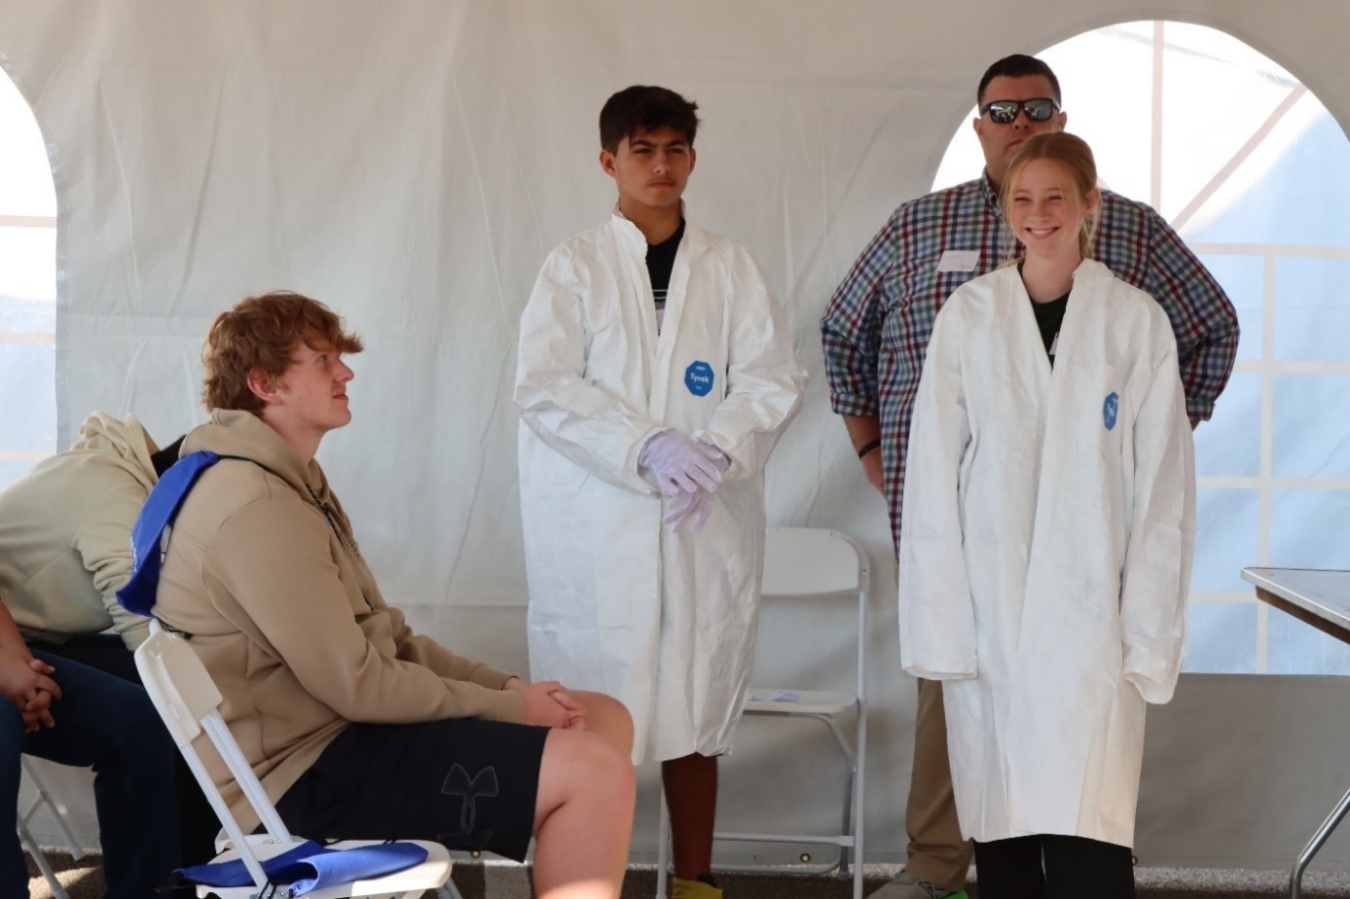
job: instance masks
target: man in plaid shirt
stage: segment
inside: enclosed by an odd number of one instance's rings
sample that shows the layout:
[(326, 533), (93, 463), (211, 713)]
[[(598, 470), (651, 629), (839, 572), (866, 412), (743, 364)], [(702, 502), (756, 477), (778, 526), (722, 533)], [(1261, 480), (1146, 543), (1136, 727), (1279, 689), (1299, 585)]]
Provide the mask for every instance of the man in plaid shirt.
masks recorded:
[[(833, 410), (843, 417), (868, 479), (887, 499), (894, 542), (898, 547), (906, 444), (913, 405), (934, 320), (941, 304), (957, 287), (1023, 252), (1003, 223), (998, 198), (999, 183), (1020, 144), (1033, 133), (1064, 129), (1058, 80), (1047, 65), (1031, 56), (1013, 55), (994, 63), (986, 72), (976, 92), (981, 114), (973, 121), (987, 164), (983, 177), (900, 205), (869, 245), (833, 295), (820, 323)], [(1231, 373), (1239, 337), (1237, 314), (1220, 286), (1154, 209), (1104, 190), (1092, 253), (1120, 278), (1152, 295), (1166, 311), (1174, 329), (1191, 426), (1211, 416), (1215, 402)], [(940, 682), (919, 680), (914, 759), (906, 823), (909, 840), (906, 870), (869, 899), (961, 899), (972, 848), (961, 836), (951, 784)]]

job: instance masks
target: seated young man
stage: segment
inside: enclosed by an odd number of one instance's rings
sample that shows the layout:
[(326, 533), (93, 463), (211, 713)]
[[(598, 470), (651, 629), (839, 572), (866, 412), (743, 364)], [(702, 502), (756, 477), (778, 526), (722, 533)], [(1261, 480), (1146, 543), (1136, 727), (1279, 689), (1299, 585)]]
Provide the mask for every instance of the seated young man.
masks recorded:
[(178, 753), (143, 688), (118, 677), (66, 659), (30, 650), (23, 640), (6, 606), (0, 603), (0, 692), (8, 702), (0, 702), (0, 898), (25, 899), (29, 896), (27, 864), (15, 830), (23, 753), (66, 765), (92, 767), (97, 771), (94, 788), (108, 899), (144, 899), (169, 882), (172, 870), (181, 864), (179, 830), (173, 770)]
[[(226, 457), (203, 473), (179, 511), (160, 576), (156, 614), (167, 626), (186, 635), (224, 697), (226, 722), (289, 828), (309, 838), (427, 838), (457, 849), (485, 849), (519, 860), (535, 835), (535, 884), (540, 899), (613, 899), (620, 894), (636, 793), (630, 751), (632, 723), (622, 705), (605, 695), (567, 692), (559, 682), (531, 683), (453, 652), (408, 628), (401, 611), (386, 605), (356, 543), (350, 523), (314, 457), (324, 434), (351, 421), (347, 388), (354, 375), (341, 358), (363, 346), (324, 305), (294, 293), (277, 292), (244, 300), (212, 323), (203, 354), (206, 373), (204, 398), (212, 419), (186, 436), (183, 454), (207, 449)], [(257, 823), (238, 789), (219, 762), (212, 775), (245, 828)]]

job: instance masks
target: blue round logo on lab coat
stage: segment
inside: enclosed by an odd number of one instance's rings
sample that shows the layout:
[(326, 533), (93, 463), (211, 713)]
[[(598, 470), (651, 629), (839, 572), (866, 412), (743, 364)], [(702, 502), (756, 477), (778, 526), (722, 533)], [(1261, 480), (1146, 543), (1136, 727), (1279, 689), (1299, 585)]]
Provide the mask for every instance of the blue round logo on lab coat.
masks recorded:
[(687, 388), (694, 395), (700, 397), (706, 396), (712, 391), (714, 383), (714, 372), (711, 366), (703, 361), (695, 361), (688, 366), (685, 372), (684, 379)]
[(1117, 392), (1112, 392), (1106, 396), (1103, 406), (1103, 417), (1105, 426), (1107, 430), (1112, 430), (1117, 420), (1119, 398)]

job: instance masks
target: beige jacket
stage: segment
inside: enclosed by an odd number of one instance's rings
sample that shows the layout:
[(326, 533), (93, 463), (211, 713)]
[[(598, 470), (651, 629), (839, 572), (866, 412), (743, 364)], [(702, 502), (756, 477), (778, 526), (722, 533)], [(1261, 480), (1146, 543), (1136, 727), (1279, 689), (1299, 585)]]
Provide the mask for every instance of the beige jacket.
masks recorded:
[[(185, 633), (223, 695), (223, 716), (270, 797), (276, 802), (350, 722), (410, 723), (469, 716), (523, 722), (524, 697), (501, 689), (511, 675), (454, 653), (409, 629), (401, 612), (386, 605), (352, 535), (350, 524), (316, 461), (306, 465), (277, 433), (251, 413), (217, 410), (210, 421), (189, 433), (182, 454), (205, 450), (255, 461), (224, 459), (204, 472), (184, 503), (171, 533), (154, 612), (167, 626)], [(246, 830), (257, 822), (245, 799), (213, 752), (205, 752), (213, 778)]]
[(124, 611), (116, 602), (116, 590), (125, 584), (131, 573), (130, 532), (157, 477), (150, 458), (158, 449), (134, 415), (121, 421), (97, 411), (80, 426), (80, 438), (70, 450), (43, 460), (24, 477), (0, 493), (0, 593), (25, 637), (60, 642), (75, 634), (99, 633), (113, 627), (133, 651), (148, 634), (148, 619)]

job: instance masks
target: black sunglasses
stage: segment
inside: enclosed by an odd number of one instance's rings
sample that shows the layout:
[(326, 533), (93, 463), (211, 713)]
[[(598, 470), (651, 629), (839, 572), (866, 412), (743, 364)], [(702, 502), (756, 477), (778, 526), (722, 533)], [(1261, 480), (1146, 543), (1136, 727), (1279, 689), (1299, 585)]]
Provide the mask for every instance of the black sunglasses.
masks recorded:
[(1050, 98), (1035, 98), (1024, 100), (1000, 100), (988, 102), (980, 110), (981, 114), (988, 114), (992, 121), (999, 124), (1009, 124), (1014, 122), (1020, 110), (1025, 110), (1028, 120), (1035, 122), (1046, 121), (1059, 110), (1058, 103)]

